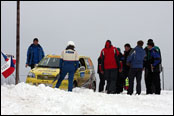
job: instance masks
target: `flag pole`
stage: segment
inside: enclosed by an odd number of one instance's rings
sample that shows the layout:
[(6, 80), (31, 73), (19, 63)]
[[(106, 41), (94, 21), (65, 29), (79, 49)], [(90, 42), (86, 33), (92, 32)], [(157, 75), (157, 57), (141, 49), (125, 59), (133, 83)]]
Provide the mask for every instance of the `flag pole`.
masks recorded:
[(20, 53), (20, 1), (17, 1), (17, 22), (16, 29), (17, 27), (16, 36), (16, 77), (15, 84), (18, 84), (19, 76), (19, 63), (20, 55), (19, 57)]

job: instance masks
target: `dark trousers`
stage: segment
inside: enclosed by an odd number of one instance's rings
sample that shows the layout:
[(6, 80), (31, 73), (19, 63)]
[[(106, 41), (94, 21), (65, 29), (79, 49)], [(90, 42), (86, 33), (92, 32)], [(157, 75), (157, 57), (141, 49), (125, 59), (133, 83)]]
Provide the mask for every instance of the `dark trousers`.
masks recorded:
[(99, 73), (100, 82), (99, 83), (99, 92), (102, 92), (104, 89), (105, 81), (104, 74)]
[(155, 92), (155, 94), (160, 94), (161, 90), (160, 76), (160, 73), (158, 72), (153, 72), (153, 80)]
[(125, 84), (124, 80), (125, 81), (124, 77), (123, 72), (118, 72), (118, 77), (116, 83), (116, 93), (120, 93), (123, 92), (124, 82)]
[(123, 73), (122, 71), (123, 75), (124, 80), (128, 77), (129, 73), (129, 69), (130, 70), (128, 67), (127, 69), (123, 69)]
[(151, 94), (155, 93), (156, 94), (160, 94), (161, 88), (160, 76), (160, 72), (151, 72), (150, 70), (146, 69), (145, 70), (145, 78), (146, 90), (146, 94)]
[(108, 94), (112, 93), (116, 93), (116, 82), (118, 74), (118, 69), (108, 69), (106, 70), (105, 70), (104, 74), (105, 78), (107, 81), (107, 93), (110, 93)]
[(57, 82), (55, 88), (59, 88), (62, 82), (67, 74), (68, 73), (69, 74), (68, 77), (68, 91), (72, 91), (73, 87), (73, 83), (74, 75), (75, 71), (73, 70), (65, 69), (61, 71), (61, 73), (60, 77)]
[(141, 94), (141, 84), (142, 72), (142, 68), (131, 68), (129, 72), (129, 78), (128, 76), (129, 80), (129, 83), (128, 94), (132, 95), (133, 93), (134, 82), (134, 78), (136, 77), (137, 87), (136, 85), (136, 90), (137, 94)]
[[(124, 68), (122, 74), (123, 72), (123, 86), (125, 87), (125, 81), (129, 74), (129, 72), (130, 68), (126, 68), (125, 70)], [(127, 88), (125, 88), (125, 89), (126, 89)]]
[(145, 80), (146, 90), (146, 94), (153, 94), (154, 92), (153, 79), (153, 74), (149, 69), (145, 68)]

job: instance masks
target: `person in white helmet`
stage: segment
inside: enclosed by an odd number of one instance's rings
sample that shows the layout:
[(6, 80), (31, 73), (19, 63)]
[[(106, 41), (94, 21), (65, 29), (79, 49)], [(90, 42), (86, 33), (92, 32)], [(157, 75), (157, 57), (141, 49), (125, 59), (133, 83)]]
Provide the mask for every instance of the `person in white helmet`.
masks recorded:
[(69, 41), (66, 49), (62, 51), (60, 63), (60, 68), (61, 72), (60, 77), (58, 80), (57, 84), (56, 84), (55, 88), (59, 88), (61, 84), (61, 83), (64, 79), (68, 72), (69, 75), (68, 80), (69, 83), (68, 86), (68, 91), (72, 91), (73, 87), (73, 82), (74, 74), (78, 68), (79, 66), (79, 58), (78, 53), (74, 50), (75, 46), (74, 42), (73, 41)]

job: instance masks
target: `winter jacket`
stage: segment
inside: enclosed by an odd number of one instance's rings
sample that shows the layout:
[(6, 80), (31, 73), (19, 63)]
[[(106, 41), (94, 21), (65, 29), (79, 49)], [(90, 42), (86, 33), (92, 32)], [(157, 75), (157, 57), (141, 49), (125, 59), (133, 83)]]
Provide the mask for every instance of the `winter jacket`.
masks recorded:
[[(121, 54), (121, 50), (117, 50), (119, 51), (119, 56), (118, 57), (120, 62), (119, 64), (119, 66), (120, 64), (119, 69), (121, 69), (122, 72), (123, 68), (123, 63), (124, 57), (122, 53)], [(117, 49), (118, 49), (118, 48), (117, 47)]]
[(156, 50), (154, 47), (150, 50), (150, 61), (153, 66), (154, 67), (155, 67), (161, 63), (161, 57), (159, 52), (157, 51)]
[(101, 60), (102, 58), (102, 64), (101, 62), (102, 66), (101, 66), (103, 71), (107, 69), (112, 69), (119, 68), (119, 60), (118, 55), (119, 57), (119, 51), (116, 49), (118, 48), (116, 48), (111, 45), (110, 46), (109, 48), (104, 47), (106, 48), (102, 49), (100, 56)]
[[(144, 49), (146, 53), (146, 56), (144, 60), (144, 67), (148, 69), (151, 69), (151, 65), (150, 67), (151, 64), (151, 60), (150, 62), (151, 58), (150, 55), (151, 57), (150, 51), (146, 46), (145, 49)], [(158, 46), (154, 46), (154, 48), (160, 55), (160, 59), (161, 57), (161, 52), (159, 47)], [(162, 58), (160, 61), (161, 64), (162, 60)]]
[(42, 48), (39, 44), (37, 45), (31, 44), (28, 49), (27, 54), (27, 58), (26, 65), (27, 63), (30, 67), (32, 64), (38, 64), (40, 61), (44, 56), (44, 52)]
[(64, 50), (61, 55), (60, 64), (60, 69), (63, 70), (65, 69), (66, 70), (77, 72), (75, 71), (78, 69), (79, 65), (79, 57), (76, 51), (75, 50), (67, 49), (68, 50)]
[(130, 55), (128, 56), (127, 63), (131, 65), (129, 66), (132, 68), (143, 68), (143, 61), (145, 56), (145, 52), (143, 48), (138, 46), (136, 47), (132, 50)]
[(123, 58), (124, 56), (123, 61), (123, 70), (128, 72), (128, 71), (130, 67), (130, 66), (127, 65), (127, 59), (129, 55), (131, 50), (133, 49), (131, 47), (129, 51), (124, 51), (124, 53)]

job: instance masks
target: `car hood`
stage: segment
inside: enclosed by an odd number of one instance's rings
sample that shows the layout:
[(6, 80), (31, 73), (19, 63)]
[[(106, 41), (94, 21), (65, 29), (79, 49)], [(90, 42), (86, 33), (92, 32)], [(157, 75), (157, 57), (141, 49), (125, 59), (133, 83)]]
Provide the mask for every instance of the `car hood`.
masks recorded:
[(51, 75), (55, 76), (59, 74), (60, 73), (60, 69), (58, 68), (43, 68), (37, 67), (31, 70), (31, 72), (35, 73), (37, 75)]

